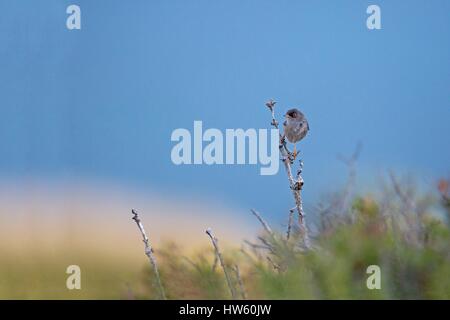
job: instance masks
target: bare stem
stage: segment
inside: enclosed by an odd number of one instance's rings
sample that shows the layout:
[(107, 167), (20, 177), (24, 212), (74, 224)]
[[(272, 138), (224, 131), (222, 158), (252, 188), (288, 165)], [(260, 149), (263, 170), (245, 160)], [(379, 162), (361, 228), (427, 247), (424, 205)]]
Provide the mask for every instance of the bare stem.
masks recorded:
[[(409, 239), (410, 241), (414, 239), (418, 241), (421, 231), (420, 224), (414, 222), (414, 218), (418, 219), (417, 213), (416, 206), (411, 196), (406, 192), (402, 188), (394, 173), (390, 170), (389, 175), (391, 180), (394, 187), (395, 192), (403, 203), (402, 207), (400, 211), (410, 230), (409, 234)], [(409, 233), (406, 233), (407, 238)]]
[[(285, 136), (280, 133), (279, 148), (282, 159), (282, 161), (284, 164), (288, 178), (289, 184), (292, 191), (295, 202), (296, 208), (298, 215), (298, 221), (300, 226), (300, 230), (303, 240), (305, 246), (308, 250), (311, 247), (309, 238), (308, 231), (305, 220), (305, 216), (303, 208), (303, 203), (302, 199), (301, 192), (304, 182), (302, 175), (303, 162), (300, 160), (300, 166), (297, 172), (296, 179), (294, 179), (292, 172), (292, 167), (291, 167), (293, 163), (292, 154), (287, 147), (286, 142)], [(272, 116), (272, 120), (271, 125), (278, 129), (278, 123), (275, 118), (274, 109), (276, 102), (273, 100), (269, 100), (265, 105), (270, 109)]]
[(362, 143), (358, 142), (354, 151), (352, 155), (348, 158), (338, 154), (338, 159), (344, 163), (348, 168), (348, 177), (346, 185), (343, 194), (340, 198), (341, 200), (339, 204), (339, 210), (344, 213), (348, 209), (352, 192), (355, 186), (356, 180), (356, 163), (358, 159), (362, 149)]
[(273, 233), (270, 227), (267, 223), (256, 210), (252, 209), (251, 210), (251, 211), (260, 222), (261, 223), (268, 234), (273, 235)]
[(240, 289), (242, 297), (245, 300), (247, 300), (247, 296), (246, 292), (241, 276), (239, 266), (236, 264), (234, 268)]
[(389, 174), (390, 177), (396, 193), (402, 201), (406, 206), (408, 210), (413, 211), (415, 210), (415, 206), (414, 203), (409, 195), (403, 191), (395, 175), (391, 170)]
[(212, 230), (209, 228), (204, 232), (210, 237), (215, 250), (215, 252), (222, 267), (231, 295), (233, 299), (236, 299), (235, 295), (235, 291), (232, 284), (231, 279), (226, 268), (223, 258), (218, 245), (218, 240), (213, 234)]
[(234, 292), (233, 285), (232, 285), (230, 276), (225, 266), (225, 263), (222, 256), (222, 253), (220, 252), (218, 240), (214, 235), (210, 227), (204, 232), (210, 237), (215, 250), (216, 254), (219, 259), (220, 264), (222, 267), (224, 275), (225, 273), (225, 278), (227, 281), (228, 288), (230, 289), (231, 297), (236, 300), (236, 295)]
[(148, 258), (155, 275), (158, 288), (159, 288), (160, 294), (161, 299), (166, 300), (165, 292), (163, 287), (162, 284), (159, 273), (155, 256), (153, 254), (153, 249), (149, 243), (149, 239), (146, 234), (145, 230), (143, 226), (136, 210), (132, 209), (133, 218), (132, 218), (136, 223), (139, 229), (142, 236), (145, 247), (145, 253)]
[(258, 244), (253, 243), (247, 240), (244, 240), (244, 244), (245, 243), (253, 249), (254, 253), (258, 252), (257, 249), (267, 250), (271, 251), (272, 249), (272, 247), (270, 246)]
[(289, 217), (287, 231), (286, 235), (286, 239), (289, 241), (292, 228), (293, 222), (293, 218), (295, 209), (290, 209), (289, 212)]
[(280, 271), (280, 266), (273, 261), (270, 256), (267, 256), (266, 258), (267, 260), (274, 269), (275, 270)]

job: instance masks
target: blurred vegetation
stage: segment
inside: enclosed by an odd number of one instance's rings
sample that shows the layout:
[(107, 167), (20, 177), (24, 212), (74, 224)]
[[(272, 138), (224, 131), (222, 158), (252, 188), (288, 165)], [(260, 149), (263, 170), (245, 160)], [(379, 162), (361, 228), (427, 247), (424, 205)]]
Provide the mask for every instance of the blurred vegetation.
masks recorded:
[[(226, 246), (217, 235), (236, 298), (263, 299), (450, 299), (450, 234), (449, 227), (450, 209), (449, 180), (441, 180), (434, 191), (425, 194), (416, 190), (411, 183), (399, 181), (391, 174), (391, 181), (382, 186), (376, 195), (355, 193), (351, 183), (316, 207), (307, 209), (313, 250), (305, 250), (299, 230), (294, 226), (290, 239), (286, 241), (286, 231), (278, 230), (270, 234), (262, 228), (261, 234), (243, 242), (241, 247)], [(44, 249), (37, 244), (25, 252), (15, 250), (12, 243), (3, 243), (1, 248), (0, 263), (0, 299), (158, 299), (160, 294), (154, 285), (153, 273), (140, 245), (136, 242), (137, 250), (143, 254), (124, 256), (118, 249), (106, 254), (104, 248), (94, 243), (90, 249), (76, 250), (62, 242), (60, 248)], [(192, 253), (173, 242), (155, 248), (159, 269), (168, 299), (230, 299), (231, 295), (221, 265), (217, 260), (212, 245)], [(67, 276), (62, 270), (75, 262), (82, 266), (82, 290), (67, 290), (65, 285)], [(366, 271), (369, 265), (378, 265), (381, 269), (381, 289), (369, 290), (365, 284), (369, 275)]]
[[(52, 251), (47, 250), (43, 251), (38, 247), (31, 247), (26, 254), (19, 254), (3, 250), (0, 259), (0, 299), (124, 299), (133, 298), (129, 292), (130, 285), (138, 289), (139, 280), (136, 274), (136, 264), (113, 256), (105, 256), (100, 253), (90, 252), (83, 250), (59, 249)], [(66, 281), (69, 275), (65, 272), (68, 266), (74, 264), (81, 266), (81, 290), (67, 290)]]
[[(348, 189), (338, 194), (316, 212), (320, 218), (313, 231), (313, 250), (304, 250), (298, 228), (288, 241), (284, 233), (278, 232), (270, 234), (265, 231), (253, 242), (248, 241), (240, 248), (228, 248), (224, 250), (227, 270), (232, 278), (233, 288), (237, 298), (243, 298), (244, 294), (251, 299), (450, 299), (450, 235), (449, 228), (450, 206), (448, 181), (442, 180), (437, 187), (439, 194), (421, 196), (410, 186), (404, 186), (391, 174), (392, 185), (377, 197), (369, 195), (347, 197)], [(169, 299), (227, 299), (231, 298), (221, 265), (217, 263), (213, 249), (201, 252), (188, 258), (184, 256), (182, 250), (174, 244), (168, 244), (157, 251), (162, 279)], [(158, 298), (158, 293), (153, 284), (151, 268), (146, 268), (142, 275), (143, 290), (135, 298)], [(369, 265), (378, 265), (381, 270), (381, 289), (368, 290), (366, 282), (370, 275), (366, 271)], [(241, 278), (237, 277), (236, 266), (240, 268)], [(347, 204), (341, 202), (348, 198)]]

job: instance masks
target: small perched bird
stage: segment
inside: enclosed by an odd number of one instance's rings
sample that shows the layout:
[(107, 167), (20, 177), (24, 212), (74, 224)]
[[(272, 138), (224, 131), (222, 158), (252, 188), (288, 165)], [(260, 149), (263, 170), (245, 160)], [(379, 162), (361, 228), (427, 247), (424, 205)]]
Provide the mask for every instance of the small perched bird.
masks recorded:
[(283, 122), (284, 134), (288, 141), (294, 144), (294, 158), (296, 157), (297, 153), (295, 144), (304, 138), (307, 134), (309, 130), (309, 125), (307, 120), (304, 115), (300, 110), (294, 108), (287, 111), (285, 115), (285, 121)]

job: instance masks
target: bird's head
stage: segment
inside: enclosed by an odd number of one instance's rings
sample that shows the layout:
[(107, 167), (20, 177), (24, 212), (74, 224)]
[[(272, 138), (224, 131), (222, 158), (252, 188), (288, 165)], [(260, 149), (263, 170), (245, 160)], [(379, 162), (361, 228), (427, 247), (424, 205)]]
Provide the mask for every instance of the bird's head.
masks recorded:
[(293, 109), (288, 110), (285, 115), (285, 118), (290, 119), (297, 120), (301, 120), (301, 119), (303, 116), (302, 112), (295, 108), (291, 108)]

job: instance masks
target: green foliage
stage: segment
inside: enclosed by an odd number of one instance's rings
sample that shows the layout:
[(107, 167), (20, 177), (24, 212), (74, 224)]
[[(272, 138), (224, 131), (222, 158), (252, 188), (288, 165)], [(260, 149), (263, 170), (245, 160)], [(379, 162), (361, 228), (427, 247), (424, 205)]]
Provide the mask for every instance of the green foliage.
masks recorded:
[[(162, 247), (158, 252), (158, 261), (160, 268), (161, 277), (165, 288), (168, 299), (223, 299), (228, 297), (226, 285), (223, 274), (213, 269), (212, 265), (206, 258), (204, 253), (196, 254), (193, 260), (183, 255), (180, 249), (174, 243), (169, 243)], [(149, 267), (145, 269), (143, 282), (148, 285), (140, 298), (144, 298), (159, 299), (159, 294), (156, 286), (153, 270)]]
[[(229, 250), (226, 258), (229, 270), (233, 264), (239, 264), (243, 272), (242, 278), (248, 298), (279, 299), (450, 299), (450, 232), (447, 224), (428, 213), (424, 207), (420, 207), (415, 203), (393, 203), (383, 204), (370, 196), (355, 197), (344, 215), (327, 213), (327, 223), (319, 227), (314, 237), (313, 250), (305, 250), (301, 245), (299, 230), (287, 241), (282, 234), (264, 234), (259, 237), (260, 243), (250, 244), (249, 248), (240, 250)], [(212, 268), (214, 253), (210, 251), (208, 257), (203, 253), (188, 261), (175, 246), (171, 245), (160, 253), (160, 267), (170, 298), (224, 299), (229, 296), (221, 267)], [(366, 272), (369, 265), (378, 265), (381, 270), (381, 289), (368, 289), (366, 283), (369, 276)], [(235, 274), (230, 271), (234, 278), (235, 290), (239, 291)], [(151, 292), (151, 282), (147, 282)]]

